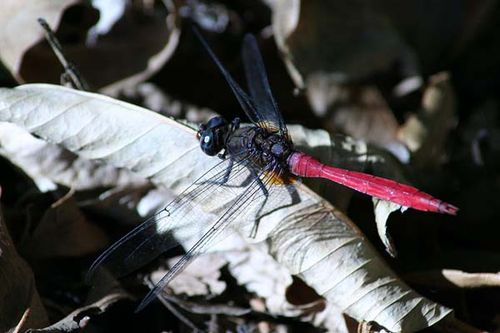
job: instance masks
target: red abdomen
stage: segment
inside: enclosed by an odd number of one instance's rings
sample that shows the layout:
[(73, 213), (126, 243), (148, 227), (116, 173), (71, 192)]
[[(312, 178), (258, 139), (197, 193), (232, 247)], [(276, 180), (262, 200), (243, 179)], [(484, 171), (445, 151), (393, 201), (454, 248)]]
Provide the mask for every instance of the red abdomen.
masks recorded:
[(288, 162), (291, 173), (300, 177), (319, 178), (327, 179), (343, 185), (358, 191), (375, 197), (393, 202), (406, 207), (410, 207), (418, 210), (445, 213), (455, 215), (458, 209), (457, 207), (442, 201), (414, 187), (396, 182), (388, 179), (367, 174), (333, 167), (325, 165), (307, 154), (296, 152), (289, 156)]

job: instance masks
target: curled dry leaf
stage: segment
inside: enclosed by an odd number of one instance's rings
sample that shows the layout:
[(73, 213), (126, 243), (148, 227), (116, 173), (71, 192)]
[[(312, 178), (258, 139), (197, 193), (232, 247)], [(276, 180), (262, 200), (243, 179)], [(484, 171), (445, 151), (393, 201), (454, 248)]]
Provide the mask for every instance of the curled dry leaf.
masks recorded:
[(38, 18), (42, 17), (47, 21), (50, 26), (57, 27), (64, 11), (69, 7), (79, 2), (79, 0), (60, 1), (44, 0), (31, 1), (29, 0), (3, 0), (0, 12), (0, 24), (2, 28), (0, 32), (0, 60), (15, 78), (19, 81), (24, 81), (20, 73), (23, 59), (27, 51), (38, 42), (43, 39), (44, 33), (37, 21)]
[(28, 328), (41, 327), (47, 324), (48, 320), (46, 312), (42, 304), (36, 288), (33, 273), (27, 263), (18, 254), (10, 237), (2, 216), (0, 213), (0, 300), (0, 331), (4, 332), (13, 331), (21, 332)]
[(130, 296), (122, 292), (110, 294), (97, 301), (92, 304), (79, 308), (57, 322), (49, 326), (43, 328), (30, 330), (30, 332), (37, 333), (70, 332), (75, 332), (84, 329), (90, 319), (93, 317), (103, 313), (111, 306), (120, 301), (130, 299)]
[(276, 42), (281, 51), (288, 70), (297, 87), (304, 89), (312, 109), (317, 115), (325, 120), (324, 127), (333, 132), (340, 130), (356, 138), (362, 139), (391, 151), (403, 162), (407, 162), (409, 158), (407, 150), (397, 137), (398, 123), (381, 94), (376, 87), (357, 87), (346, 84), (390, 68), (399, 58), (413, 63), (411, 51), (400, 38), (398, 33), (391, 24), (383, 10), (364, 1), (354, 3), (338, 1), (321, 2), (317, 1), (283, 0), (278, 2), (274, 9), (273, 24)]
[[(126, 20), (126, 32), (111, 33), (103, 39), (102, 52), (109, 54), (109, 63), (102, 64), (101, 70), (107, 67), (118, 68), (121, 66), (116, 66), (116, 59), (127, 53), (133, 53), (135, 57), (126, 57), (128, 63), (124, 63), (124, 68), (128, 69), (126, 72), (113, 76), (113, 80), (109, 79), (106, 86), (101, 89), (102, 92), (111, 95), (116, 94), (118, 90), (134, 86), (146, 80), (161, 69), (161, 68), (173, 55), (177, 47), (179, 40), (181, 31), (176, 7), (172, 0), (165, 0), (161, 2), (164, 5), (167, 12), (162, 15), (152, 15), (147, 19), (154, 24), (141, 24), (137, 25), (131, 14), (123, 16)], [(130, 50), (130, 41), (132, 37), (138, 45), (134, 49)], [(86, 59), (89, 66), (95, 66), (94, 62), (95, 58)], [(97, 79), (103, 72), (95, 72)], [(154, 12), (155, 7), (151, 8)]]
[[(423, 297), (412, 290), (391, 271), (356, 227), (349, 219), (307, 188), (299, 184), (297, 190), (300, 199), (297, 204), (284, 206), (261, 218), (258, 235), (251, 242), (268, 242), (270, 254), (292, 274), (298, 275), (317, 292), (350, 316), (359, 320), (374, 321), (392, 331), (414, 331), (435, 324), (452, 311)], [(199, 152), (195, 131), (186, 126), (138, 107), (102, 96), (49, 85), (27, 85), (12, 89), (0, 89), (0, 121), (12, 122), (44, 139), (61, 145), (85, 158), (97, 159), (115, 166), (129, 168), (138, 174), (171, 189), (177, 193), (191, 184), (218, 161)], [(244, 236), (249, 235), (253, 223), (242, 220), (232, 226)], [(211, 215), (231, 202), (221, 198), (220, 205), (210, 212), (199, 207), (207, 219), (212, 219)], [(193, 240), (185, 234), (179, 238), (187, 244), (192, 244)], [(194, 232), (191, 237), (199, 237), (198, 230), (188, 230)], [(234, 196), (241, 192), (242, 188), (234, 188)]]
[(390, 214), (391, 213), (398, 210), (403, 210), (403, 207), (394, 203), (384, 200), (380, 200), (376, 198), (371, 198), (374, 202), (375, 214), (375, 218), (377, 227), (377, 231), (380, 238), (385, 247), (386, 250), (391, 256), (396, 257), (397, 252), (390, 236), (388, 233), (387, 225), (387, 221)]
[[(26, 1), (8, 0), (2, 7), (0, 14), (0, 22), (4, 28), (0, 34), (0, 59), (19, 82), (51, 82), (55, 83), (60, 81), (61, 67), (51, 48), (43, 38), (44, 33), (37, 21), (39, 17), (44, 18), (58, 35), (66, 58), (77, 66), (82, 75), (92, 87), (102, 88), (108, 94), (116, 93), (120, 89), (142, 82), (158, 71), (170, 58), (176, 49), (180, 34), (176, 9), (173, 2), (168, 0), (160, 2), (165, 5), (152, 8), (143, 8), (139, 6), (125, 6), (121, 15), (104, 30), (100, 28), (99, 11), (112, 11), (111, 7), (124, 5), (115, 2), (110, 6), (91, 7), (89, 3), (75, 0), (71, 1), (56, 1), (48, 0)], [(65, 15), (70, 8), (77, 7), (78, 15)], [(95, 35), (96, 29), (100, 29), (102, 35)], [(106, 12), (101, 17), (107, 21), (108, 16)], [(75, 16), (80, 20), (75, 25)], [(129, 57), (123, 54), (134, 54)]]
[(398, 136), (407, 146), (413, 153), (413, 160), (414, 164), (421, 167), (441, 165), (446, 141), (450, 132), (455, 125), (456, 98), (448, 73), (442, 72), (431, 77), (422, 99), (422, 106), (420, 112), (410, 117), (399, 131)]
[[(347, 2), (341, 1), (315, 1), (281, 0), (276, 3), (273, 12), (273, 29), (278, 47), (282, 52), (289, 71), (297, 87), (302, 88), (308, 85), (310, 75), (321, 73), (334, 82), (339, 83), (366, 77), (372, 74), (390, 68), (398, 58), (411, 63), (415, 61), (411, 50), (400, 37), (399, 33), (391, 23), (381, 5), (375, 5), (368, 1)], [(416, 68), (414, 63), (411, 67)]]
[(389, 107), (379, 90), (375, 87), (369, 87), (351, 88), (350, 92), (343, 102), (341, 106), (335, 108), (326, 119), (326, 128), (333, 132), (340, 130), (345, 133), (358, 139), (361, 139), (390, 151), (402, 162), (407, 163), (409, 160), (409, 153), (407, 149), (397, 136), (399, 125), (392, 111)]

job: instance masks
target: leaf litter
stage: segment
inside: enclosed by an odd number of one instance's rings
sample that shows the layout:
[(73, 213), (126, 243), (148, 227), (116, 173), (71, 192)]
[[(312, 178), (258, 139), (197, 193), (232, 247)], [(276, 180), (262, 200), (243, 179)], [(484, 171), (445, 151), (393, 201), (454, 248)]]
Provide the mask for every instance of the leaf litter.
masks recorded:
[[(232, 233), (224, 244), (199, 259), (201, 263), (179, 277), (180, 285), (171, 284), (169, 310), (190, 320), (194, 308), (205, 309), (198, 327), (223, 328), (229, 323), (224, 318), (239, 318), (228, 330), (244, 329), (241, 320), (259, 331), (300, 327), (298, 322), (308, 323), (307, 329), (325, 328), (333, 332), (353, 331), (353, 321), (346, 314), (358, 320), (358, 330), (379, 331), (369, 312), (357, 309), (362, 298), (371, 307), (392, 302), (391, 295), (400, 295), (399, 306), (386, 308), (387, 317), (378, 316), (376, 321), (390, 330), (412, 331), (435, 322), (450, 310), (438, 304), (449, 304), (463, 320), (463, 310), (447, 298), (429, 291), (440, 287), (429, 272), (411, 279), (412, 272), (426, 272), (435, 265), (444, 269), (444, 281), (456, 281), (458, 288), (494, 286), (495, 276), (448, 270), (450, 261), (435, 255), (432, 262), (415, 261), (410, 254), (418, 252), (419, 240), (407, 234), (423, 223), (421, 214), (391, 214), (391, 224), (387, 226), (387, 216), (393, 209), (380, 202), (373, 204), (346, 190), (307, 181), (308, 185), (332, 203), (334, 207), (304, 188), (304, 204), (270, 218), (263, 231), (266, 237), (252, 240), (245, 229)], [(61, 290), (43, 288), (43, 265), (73, 256), (81, 264), (68, 268), (60, 264), (56, 274), (84, 272), (92, 256), (144, 217), (167, 202), (196, 176), (195, 164), (205, 169), (211, 162), (196, 152), (197, 144), (189, 127), (155, 117), (124, 103), (90, 94), (65, 95), (66, 91), (55, 86), (26, 86), (13, 90), (3, 89), (0, 95), (2, 120), (19, 124), (43, 140), (34, 139), (18, 129), (2, 125), (0, 133), (1, 153), (35, 181), (23, 183), (33, 192), (44, 191), (52, 198), (52, 204), (42, 206), (28, 227), (13, 227), (9, 216), (9, 231), (13, 230), (15, 243), (41, 282), (42, 305), (50, 315), (49, 331), (74, 331), (113, 311), (113, 307), (96, 305), (101, 311), (91, 311), (87, 318), (84, 287), (62, 284), (66, 297), (56, 296)], [(354, 36), (367, 26), (372, 26), (376, 49), (352, 49), (332, 32), (330, 37), (339, 54), (355, 55), (349, 61), (342, 57), (331, 63), (326, 55), (317, 61), (304, 51), (322, 49), (303, 27), (310, 26), (310, 19), (331, 11), (331, 6), (297, 1), (282, 1), (269, 4), (269, 12), (256, 5), (248, 5), (246, 11), (268, 15), (277, 43), (294, 83), (308, 94), (310, 108), (322, 122), (342, 115), (344, 121), (334, 127), (374, 144), (379, 148), (321, 131), (310, 131), (298, 126), (293, 131), (295, 144), (326, 162), (359, 170), (365, 170), (401, 181), (422, 182), (424, 170), (440, 170), (449, 160), (449, 139), (455, 129), (460, 95), (456, 95), (447, 74), (439, 74), (402, 90), (397, 84), (414, 77), (426, 77), (415, 62), (423, 47), (408, 41), (404, 25), (387, 26), (380, 17), (393, 17), (400, 7), (387, 14), (386, 8), (368, 8), (363, 2), (358, 9), (335, 3), (336, 14), (347, 13), (335, 31), (350, 29), (344, 36)], [(102, 90), (115, 96), (147, 79), (182, 101), (171, 103), (169, 94), (143, 104), (180, 116), (178, 110), (190, 104), (187, 90), (180, 92), (154, 74), (173, 63), (182, 66), (175, 54), (187, 54), (182, 42), (176, 39), (180, 28), (175, 7), (168, 7), (167, 36), (159, 41), (166, 56), (151, 70), (134, 75), (127, 68), (117, 75), (101, 71), (99, 80), (91, 71), (81, 71), (98, 88), (107, 80), (114, 88)], [(168, 259), (162, 258), (121, 282), (139, 298), (137, 287), (168, 269)], [(236, 106), (228, 107), (228, 96), (221, 96), (217, 102), (195, 99), (189, 108), (195, 122), (210, 116), (211, 111), (200, 117), (195, 105), (209, 105), (218, 112), (235, 115)], [(232, 8), (225, 28), (232, 39), (242, 34), (242, 24), (260, 24), (250, 15), (239, 17), (241, 9)], [(363, 81), (390, 69), (393, 58), (402, 60), (404, 70), (389, 88), (377, 78), (366, 86)], [(20, 77), (20, 73), (30, 73), (31, 59), (22, 71), (6, 66), (19, 81), (54, 82), (55, 66), (46, 66), (50, 75)], [(319, 294), (302, 304), (295, 303), (292, 290), (300, 293), (303, 288), (292, 282), (291, 276), (298, 276)], [(111, 284), (89, 303), (104, 300), (102, 304), (126, 303), (130, 296), (123, 292), (117, 299), (110, 296), (118, 282), (110, 277)], [(296, 101), (300, 96), (284, 101), (285, 118), (296, 119), (307, 117)], [(89, 62), (95, 65), (95, 55), (89, 54), (86, 61), (76, 55), (86, 48), (79, 44), (67, 55), (83, 70)], [(354, 236), (356, 246), (341, 254), (327, 251), (335, 242)], [(358, 91), (376, 94), (379, 103), (367, 104), (344, 98)], [(193, 1), (182, 15), (207, 15), (202, 1)], [(472, 17), (484, 15), (485, 1), (473, 11), (466, 26), (477, 34)], [(430, 175), (423, 182), (426, 186), (444, 190), (447, 184)], [(349, 27), (349, 17), (364, 8), (365, 20)], [(399, 256), (388, 261), (398, 278), (380, 257), (383, 248)], [(391, 119), (390, 130), (375, 124), (381, 112)], [(422, 255), (427, 257), (451, 249), (442, 240), (438, 247)], [(176, 132), (175, 143), (188, 143), (178, 147), (168, 144), (170, 135), (162, 136), (163, 129)], [(187, 59), (186, 74), (181, 78), (170, 78), (174, 82), (196, 78)], [(482, 326), (471, 303), (466, 321)], [(423, 307), (431, 317), (422, 322), (413, 310)], [(401, 277), (415, 288), (438, 303), (422, 298), (408, 287)], [(116, 150), (126, 138), (136, 138), (125, 151)], [(368, 268), (359, 275), (346, 271), (357, 265)], [(156, 90), (147, 85), (139, 94), (148, 98)], [(466, 330), (468, 325), (452, 320), (455, 331)], [(254, 325), (255, 311), (270, 314)], [(19, 326), (34, 312), (21, 310)], [(347, 212), (362, 229), (366, 236), (342, 213), (335, 208)], [(262, 39), (269, 38), (269, 27), (260, 26)], [(439, 235), (433, 231), (423, 245), (439, 239)], [(210, 275), (200, 273), (206, 265), (213, 265)], [(344, 269), (350, 288), (339, 280)], [(89, 130), (88, 117), (94, 117), (96, 128)], [(329, 283), (341, 284), (332, 291), (324, 290)], [(145, 129), (154, 133), (145, 139), (139, 138)], [(233, 300), (241, 304), (227, 305), (225, 317), (222, 305)], [(378, 283), (387, 283), (395, 288), (379, 289)], [(155, 8), (144, 6), (140, 10), (154, 14)], [(393, 52), (381, 62), (378, 53)], [(232, 310), (251, 308), (252, 315)], [(419, 101), (410, 110), (405, 103), (413, 100)], [(67, 29), (67, 17), (63, 17), (60, 29)], [(58, 115), (54, 122), (42, 123), (52, 115)], [(459, 43), (475, 40), (473, 33)], [(390, 36), (381, 43), (376, 42), (380, 36)], [(157, 172), (165, 164), (169, 172)], [(164, 15), (167, 2), (159, 5)], [(435, 223), (439, 219), (431, 216), (428, 223)], [(480, 146), (483, 156), (491, 152)], [(117, 39), (108, 39), (109, 45), (115, 45)], [(27, 54), (37, 60), (37, 51)], [(116, 107), (108, 116), (100, 114)], [(401, 232), (402, 225), (408, 225), (408, 231)], [(54, 9), (60, 16), (65, 9)], [(235, 285), (245, 289), (234, 292)], [(75, 110), (66, 109), (76, 102)], [(24, 49), (15, 58), (22, 59)], [(293, 11), (282, 11), (288, 5)], [(127, 166), (139, 175), (127, 171)], [(367, 241), (374, 243), (379, 253)]]

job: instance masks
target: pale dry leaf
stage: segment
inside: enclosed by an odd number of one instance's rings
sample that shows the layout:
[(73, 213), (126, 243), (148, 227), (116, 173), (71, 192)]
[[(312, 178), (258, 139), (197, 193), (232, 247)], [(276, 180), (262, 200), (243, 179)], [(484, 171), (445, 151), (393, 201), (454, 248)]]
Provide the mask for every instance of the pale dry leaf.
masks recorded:
[(375, 217), (377, 228), (378, 235), (384, 245), (386, 250), (392, 257), (396, 257), (397, 253), (396, 249), (388, 232), (387, 225), (389, 215), (393, 212), (399, 210), (404, 210), (403, 206), (385, 200), (381, 200), (376, 198), (372, 198), (374, 205)]
[(99, 10), (100, 14), (98, 22), (89, 30), (87, 38), (87, 44), (94, 45), (97, 39), (100, 35), (104, 35), (108, 33), (113, 27), (119, 19), (123, 16), (127, 6), (128, 0), (92, 0), (91, 2), (93, 7)]
[(351, 91), (343, 102), (341, 106), (335, 108), (330, 114), (325, 117), (325, 127), (332, 132), (341, 131), (357, 139), (364, 140), (369, 143), (385, 149), (393, 153), (401, 161), (405, 163), (409, 163), (409, 153), (403, 142), (398, 139), (398, 135), (399, 125), (392, 111), (379, 90), (375, 87), (365, 86)]
[(327, 330), (327, 332), (336, 333), (349, 333), (344, 317), (341, 310), (331, 303), (327, 303), (325, 309), (319, 313), (314, 315), (312, 322), (313, 322), (315, 326), (325, 327)]
[[(391, 271), (351, 221), (310, 190), (299, 184), (296, 188), (299, 202), (275, 210), (261, 218), (257, 235), (251, 242), (267, 242), (271, 255), (292, 274), (296, 274), (320, 294), (356, 320), (374, 321), (392, 331), (413, 331), (427, 327), (439, 321), (452, 311), (423, 297), (412, 290)], [(25, 85), (16, 89), (0, 89), (0, 121), (12, 122), (47, 140), (61, 145), (85, 158), (100, 160), (118, 167), (126, 167), (177, 193), (191, 184), (220, 160), (200, 153), (194, 130), (186, 126), (138, 107), (102, 96), (49, 85)], [(193, 207), (200, 211), (199, 217), (213, 222), (213, 215), (232, 202), (234, 198), (216, 198), (219, 205), (206, 212), (203, 207)], [(244, 236), (248, 236), (254, 223), (243, 219), (234, 223), (233, 227)], [(200, 239), (199, 230), (189, 230), (195, 233), (181, 235), (179, 240), (188, 246), (193, 244), (193, 238)], [(240, 187), (232, 189), (234, 196), (245, 189)]]
[(244, 251), (233, 251), (225, 253), (225, 257), (229, 264), (228, 268), (239, 284), (245, 286), (247, 289), (263, 299), (267, 309), (271, 314), (289, 316), (299, 316), (303, 312), (286, 301), (286, 289), (292, 282), (291, 276), (285, 268), (274, 260), (268, 253), (268, 248), (266, 244), (261, 243), (251, 246), (247, 246)]
[[(292, 282), (291, 276), (286, 269), (272, 258), (268, 253), (268, 246), (263, 242), (250, 245), (238, 234), (234, 233), (209, 249), (208, 253), (195, 259), (192, 264), (179, 274), (179, 277), (173, 280), (168, 287), (175, 295), (183, 294), (191, 296), (210, 295), (216, 295), (224, 291), (225, 283), (219, 280), (222, 267), (227, 265), (229, 271), (239, 284), (263, 299), (268, 312), (274, 315), (279, 315), (293, 317), (302, 316), (304, 321), (312, 321), (314, 318), (304, 317), (304, 309), (287, 302), (286, 291)], [(168, 191), (152, 190), (139, 201), (136, 208), (142, 211), (141, 215), (146, 215), (163, 206), (172, 199), (172, 194)], [(152, 272), (149, 279), (154, 283), (158, 282), (166, 272), (163, 268)], [(175, 258), (168, 261), (170, 268), (179, 258)], [(330, 320), (325, 320), (326, 325)], [(148, 207), (139, 208), (144, 205)]]
[[(192, 264), (179, 274), (179, 277), (173, 280), (168, 287), (174, 294), (185, 294), (190, 296), (211, 295), (216, 295), (224, 291), (225, 287), (224, 283), (218, 280), (220, 276), (220, 269), (226, 264), (230, 273), (237, 281), (239, 285), (243, 286), (264, 300), (267, 310), (270, 314), (294, 317), (300, 316), (305, 320), (321, 323), (314, 317), (304, 315), (305, 310), (288, 302), (285, 294), (292, 281), (288, 271), (268, 254), (268, 246), (263, 242), (249, 246), (242, 237), (235, 233), (232, 233), (222, 241), (209, 249), (207, 254), (200, 256), (194, 260)], [(172, 200), (172, 193), (167, 190), (153, 189), (137, 197), (138, 201), (132, 202), (130, 209), (136, 209), (139, 215), (146, 216), (159, 209)], [(152, 272), (149, 278), (154, 284), (167, 272), (163, 268)], [(117, 212), (113, 215), (119, 216), (130, 214), (129, 210), (122, 207), (117, 210), (126, 211), (121, 213)], [(118, 195), (118, 198), (110, 198), (111, 202), (122, 201), (120, 193), (113, 192), (112, 196)], [(169, 267), (173, 265), (178, 258), (169, 260)], [(299, 126), (293, 126), (292, 134), (299, 130)], [(325, 319), (325, 325), (329, 325), (330, 321)], [(100, 212), (103, 204), (98, 204)]]
[(294, 64), (292, 55), (286, 41), (289, 36), (294, 32), (298, 25), (300, 14), (300, 8), (301, 0), (277, 0), (273, 5), (273, 15), (272, 17), (273, 21), (272, 25), (274, 37), (277, 45), (283, 55), (283, 59), (289, 73), (296, 86), (302, 90), (305, 86), (304, 80), (302, 75)]
[(187, 18), (201, 28), (202, 30), (220, 33), (225, 32), (231, 20), (234, 20), (234, 13), (226, 6), (218, 2), (211, 2), (199, 0), (188, 0), (179, 5), (179, 13), (182, 17)]
[(51, 190), (58, 184), (64, 185), (75, 190), (86, 190), (101, 187), (130, 185), (135, 186), (143, 184), (144, 180), (136, 176), (127, 169), (118, 169), (112, 166), (81, 158), (60, 146), (48, 143), (34, 137), (21, 128), (9, 123), (0, 123), (0, 154), (7, 158), (29, 175), (42, 191)]
[[(268, 247), (265, 242), (250, 245), (235, 233), (227, 237), (219, 244), (210, 249), (210, 253), (200, 256), (175, 279), (169, 284), (168, 289), (173, 293), (177, 295), (183, 294), (191, 296), (214, 296), (224, 291), (225, 283), (219, 280), (222, 267), (227, 265), (228, 270), (240, 285), (245, 287), (263, 300), (267, 312), (273, 315), (278, 315), (290, 317), (299, 317), (303, 320), (328, 329), (333, 332), (342, 332), (343, 318), (339, 310), (333, 306), (329, 306), (319, 313), (301, 305), (291, 304), (287, 299), (286, 293), (292, 282), (291, 277), (287, 270), (269, 255)], [(154, 195), (155, 199), (149, 199), (145, 197), (142, 201), (151, 201), (161, 204), (152, 206), (159, 207), (172, 198), (167, 191), (155, 191)], [(166, 272), (163, 268), (152, 272), (150, 278), (153, 283), (158, 282)], [(169, 266), (173, 265), (178, 258), (169, 260)], [(296, 128), (291, 131), (291, 135), (298, 130), (300, 126), (292, 126)]]
[[(174, 294), (182, 294), (190, 296), (201, 296), (199, 295), (211, 296), (220, 295), (226, 288), (226, 283), (220, 280), (221, 275), (220, 271), (227, 262), (222, 255), (215, 253), (210, 253), (197, 258), (183, 271), (179, 274), (179, 278), (174, 280), (168, 286)], [(153, 272), (150, 277), (151, 281), (155, 284), (167, 273), (164, 269), (160, 269)], [(180, 258), (174, 258), (168, 261), (170, 268)]]
[(50, 0), (3, 0), (0, 12), (0, 24), (2, 27), (0, 34), (0, 60), (15, 78), (19, 81), (24, 81), (20, 76), (20, 69), (25, 53), (34, 45), (38, 42), (43, 39), (44, 32), (37, 21), (40, 17), (44, 18), (50, 26), (56, 28), (59, 24), (62, 15), (66, 9), (79, 2), (79, 0), (56, 1)]

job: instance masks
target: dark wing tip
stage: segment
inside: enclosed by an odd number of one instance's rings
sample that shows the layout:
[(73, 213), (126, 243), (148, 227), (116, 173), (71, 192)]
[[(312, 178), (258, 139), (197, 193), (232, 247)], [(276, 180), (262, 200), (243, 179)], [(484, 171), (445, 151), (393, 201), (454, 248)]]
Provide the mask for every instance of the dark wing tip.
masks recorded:
[(243, 47), (245, 47), (252, 44), (258, 46), (256, 38), (253, 34), (249, 33), (247, 33), (244, 35), (243, 42)]
[(137, 314), (143, 310), (144, 310), (144, 309), (151, 301), (152, 300), (148, 300), (146, 303), (146, 299), (143, 299), (139, 305), (138, 305), (134, 311), (134, 314)]
[(163, 284), (161, 280), (154, 288), (150, 290), (146, 296), (142, 299), (140, 303), (135, 310), (134, 313), (138, 313), (141, 311), (153, 301), (157, 297), (159, 292), (163, 289), (164, 284)]
[(86, 273), (84, 278), (84, 282), (87, 284), (90, 284), (93, 277), (94, 277), (97, 270), (101, 265), (104, 260), (105, 260), (107, 256), (107, 252), (105, 252), (99, 256), (91, 265), (87, 272)]

